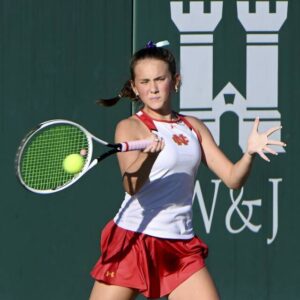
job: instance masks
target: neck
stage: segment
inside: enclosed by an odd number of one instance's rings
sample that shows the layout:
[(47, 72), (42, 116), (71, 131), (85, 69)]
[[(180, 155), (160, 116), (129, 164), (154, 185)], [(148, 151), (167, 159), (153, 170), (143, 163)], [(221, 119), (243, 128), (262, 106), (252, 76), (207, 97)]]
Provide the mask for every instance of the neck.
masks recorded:
[(163, 111), (158, 111), (152, 110), (146, 107), (144, 107), (143, 110), (144, 112), (154, 119), (159, 119), (169, 121), (173, 121), (171, 120), (177, 119), (177, 117), (174, 112), (170, 109)]

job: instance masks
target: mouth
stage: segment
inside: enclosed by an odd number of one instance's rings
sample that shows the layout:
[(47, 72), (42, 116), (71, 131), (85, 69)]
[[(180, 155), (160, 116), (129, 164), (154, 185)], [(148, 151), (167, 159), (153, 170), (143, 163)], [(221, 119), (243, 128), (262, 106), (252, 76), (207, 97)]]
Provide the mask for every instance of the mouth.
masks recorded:
[(159, 100), (161, 98), (158, 96), (154, 97), (150, 97), (150, 100), (153, 101)]

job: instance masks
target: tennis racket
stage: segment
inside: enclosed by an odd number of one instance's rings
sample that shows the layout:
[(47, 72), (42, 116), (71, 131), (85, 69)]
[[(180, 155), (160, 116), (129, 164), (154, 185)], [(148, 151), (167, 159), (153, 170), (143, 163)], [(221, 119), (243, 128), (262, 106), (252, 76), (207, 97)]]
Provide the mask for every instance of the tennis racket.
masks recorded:
[[(28, 190), (35, 193), (46, 194), (57, 192), (69, 187), (101, 161), (107, 157), (118, 152), (122, 152), (136, 150), (141, 150), (147, 147), (152, 141), (146, 140), (131, 141), (115, 144), (109, 143), (94, 136), (79, 124), (68, 120), (58, 119), (46, 121), (40, 124), (28, 133), (22, 141), (18, 149), (15, 162), (17, 176), (21, 184)], [(80, 154), (83, 159), (83, 165), (78, 173), (73, 174), (67, 173), (63, 167), (63, 162), (69, 154)], [(93, 150), (93, 140), (105, 146), (110, 149), (92, 160)]]

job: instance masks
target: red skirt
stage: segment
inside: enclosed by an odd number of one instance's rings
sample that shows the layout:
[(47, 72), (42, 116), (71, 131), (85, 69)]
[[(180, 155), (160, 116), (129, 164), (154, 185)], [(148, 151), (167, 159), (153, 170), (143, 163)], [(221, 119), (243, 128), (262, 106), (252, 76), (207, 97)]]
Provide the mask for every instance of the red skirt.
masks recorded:
[(96, 280), (109, 284), (127, 287), (137, 290), (148, 298), (158, 298), (169, 294), (181, 283), (191, 276), (191, 275), (205, 266), (205, 259), (208, 253), (208, 246), (197, 237), (187, 240), (180, 240), (156, 238), (145, 234), (126, 230), (118, 226), (111, 220), (105, 227), (102, 232), (101, 239), (101, 251), (102, 255), (92, 270), (90, 275)]

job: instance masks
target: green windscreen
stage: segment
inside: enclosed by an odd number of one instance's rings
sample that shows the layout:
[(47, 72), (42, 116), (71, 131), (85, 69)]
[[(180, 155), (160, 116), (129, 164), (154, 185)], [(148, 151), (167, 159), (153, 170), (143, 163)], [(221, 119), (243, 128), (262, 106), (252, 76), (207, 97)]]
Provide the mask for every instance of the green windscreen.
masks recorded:
[(54, 190), (70, 181), (76, 175), (67, 173), (63, 168), (63, 162), (66, 157), (71, 154), (79, 154), (82, 149), (88, 150), (88, 141), (86, 135), (76, 126), (65, 124), (59, 124), (46, 127), (33, 135), (25, 146), (20, 161), (20, 176), (25, 184), (27, 186), (33, 189), (42, 191), (45, 190)]

